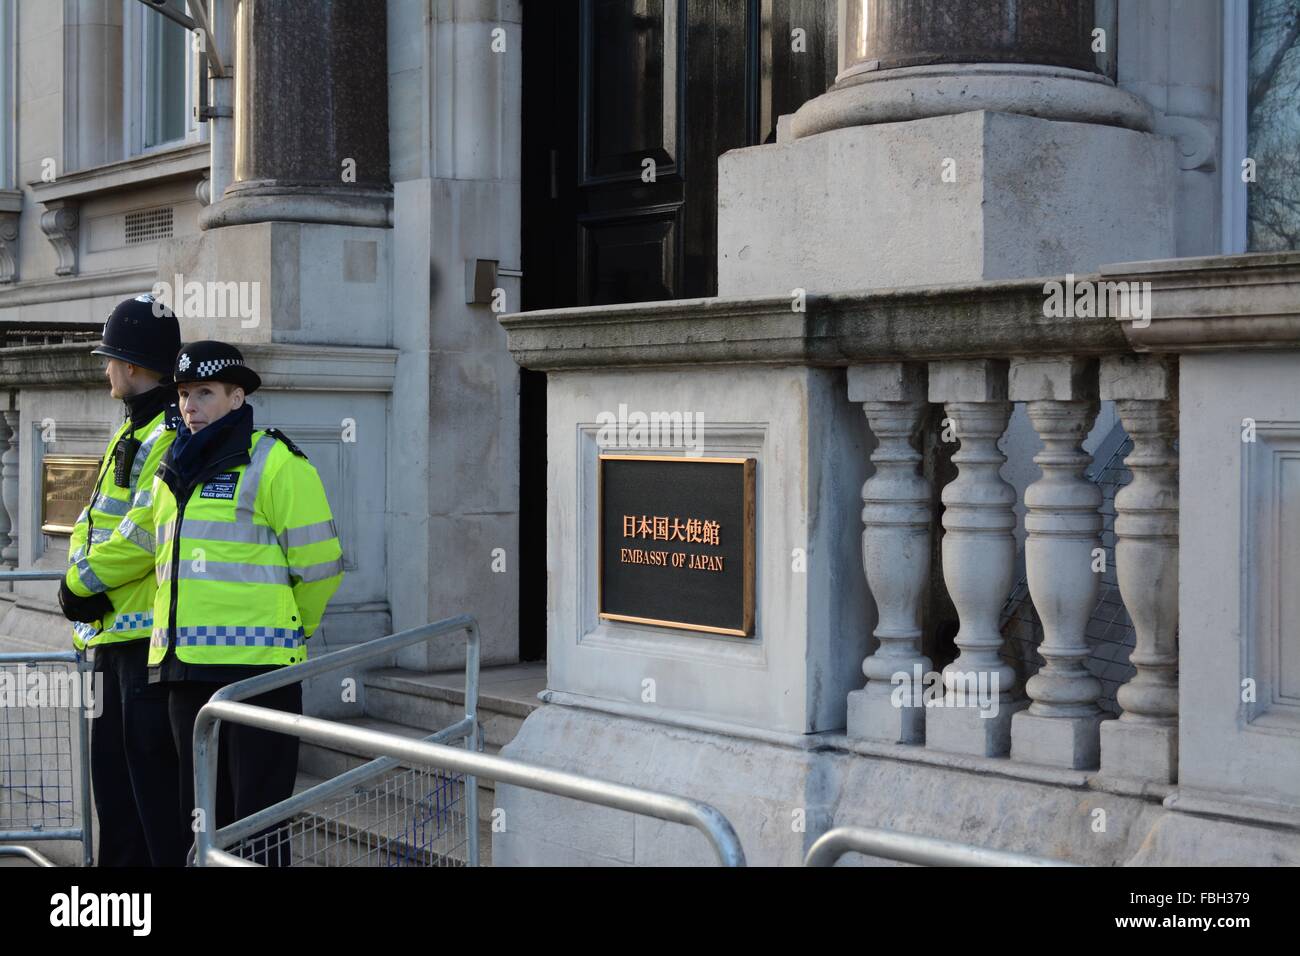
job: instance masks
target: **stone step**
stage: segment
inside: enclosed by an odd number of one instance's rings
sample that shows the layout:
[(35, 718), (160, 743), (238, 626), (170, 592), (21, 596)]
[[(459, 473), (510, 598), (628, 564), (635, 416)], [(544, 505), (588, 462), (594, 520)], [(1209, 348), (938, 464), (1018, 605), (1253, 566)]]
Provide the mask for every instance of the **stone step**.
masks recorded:
[[(367, 715), (411, 726), (426, 727), (432, 730), (450, 725), (465, 716), (464, 682), (462, 673), (426, 674), (395, 667), (368, 672), (363, 679), (364, 710)], [(544, 687), (544, 672), (531, 674), (519, 681), (503, 681), (490, 669), (481, 675), (478, 711), (486, 751), (494, 752), (512, 740), (526, 717), (539, 705), (535, 694)]]

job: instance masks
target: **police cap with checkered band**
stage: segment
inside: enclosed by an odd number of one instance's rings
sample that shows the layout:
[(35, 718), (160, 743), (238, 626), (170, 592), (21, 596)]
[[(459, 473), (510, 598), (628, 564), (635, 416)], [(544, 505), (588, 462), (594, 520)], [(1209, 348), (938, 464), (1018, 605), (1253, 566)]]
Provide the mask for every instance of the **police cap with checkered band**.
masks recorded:
[(175, 362), (174, 379), (178, 386), (186, 383), (203, 382), (221, 382), (242, 387), (247, 395), (261, 386), (261, 378), (245, 364), (242, 354), (234, 345), (218, 341), (204, 340), (182, 346)]

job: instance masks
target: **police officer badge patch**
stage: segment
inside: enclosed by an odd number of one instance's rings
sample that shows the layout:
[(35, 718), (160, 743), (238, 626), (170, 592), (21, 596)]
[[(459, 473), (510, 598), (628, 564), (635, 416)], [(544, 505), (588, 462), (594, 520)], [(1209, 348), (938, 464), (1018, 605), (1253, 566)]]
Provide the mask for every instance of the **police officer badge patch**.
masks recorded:
[(214, 499), (233, 500), (239, 476), (234, 472), (227, 472), (213, 476), (207, 480), (200, 494), (200, 498)]

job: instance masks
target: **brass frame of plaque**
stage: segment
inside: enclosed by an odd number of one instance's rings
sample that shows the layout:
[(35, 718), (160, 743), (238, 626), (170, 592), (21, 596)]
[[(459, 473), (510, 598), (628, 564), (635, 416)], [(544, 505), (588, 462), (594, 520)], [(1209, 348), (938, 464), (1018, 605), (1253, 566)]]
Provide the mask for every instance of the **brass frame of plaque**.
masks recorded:
[[(41, 531), (48, 534), (69, 535), (73, 532), (76, 518), (92, 498), (100, 473), (102, 461), (99, 457), (82, 455), (46, 455), (42, 460), (41, 503)], [(81, 470), (89, 476), (87, 493), (78, 499), (74, 509), (70, 514), (60, 513), (51, 514), (50, 480), (51, 472), (60, 468)], [(72, 523), (65, 523), (59, 518), (67, 518)]]
[[(755, 529), (756, 521), (755, 488), (756, 462), (755, 458), (703, 457), (622, 454), (599, 454), (597, 461), (597, 546), (596, 550), (598, 618), (602, 620), (661, 626), (693, 631), (741, 637), (753, 637), (755, 617)], [(730, 464), (743, 466), (744, 521), (743, 528), (743, 600), (742, 629), (716, 627), (675, 621), (606, 613), (603, 609), (604, 598), (603, 583), (603, 536), (600, 524), (603, 518), (604, 478), (602, 462), (607, 460), (646, 461), (693, 463)]]

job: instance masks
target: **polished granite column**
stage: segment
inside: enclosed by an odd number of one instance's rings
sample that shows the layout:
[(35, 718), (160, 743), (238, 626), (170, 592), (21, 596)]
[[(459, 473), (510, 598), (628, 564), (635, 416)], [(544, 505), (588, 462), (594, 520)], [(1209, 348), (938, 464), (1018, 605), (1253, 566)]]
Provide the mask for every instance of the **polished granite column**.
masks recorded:
[(386, 227), (393, 193), (389, 178), (386, 5), (350, 0), (242, 0), (236, 24), (234, 179), (220, 201), (203, 212), (203, 228), (276, 220)]
[(841, 70), (831, 90), (805, 104), (795, 115), (793, 130), (796, 138), (843, 127), (983, 110), (1024, 114), (1043, 118), (1121, 126), (1142, 130), (1150, 129), (1151, 111), (1139, 98), (1118, 89), (1099, 69), (1092, 48), (1096, 19), (1092, 0), (866, 0), (846, 0), (840, 6)]

